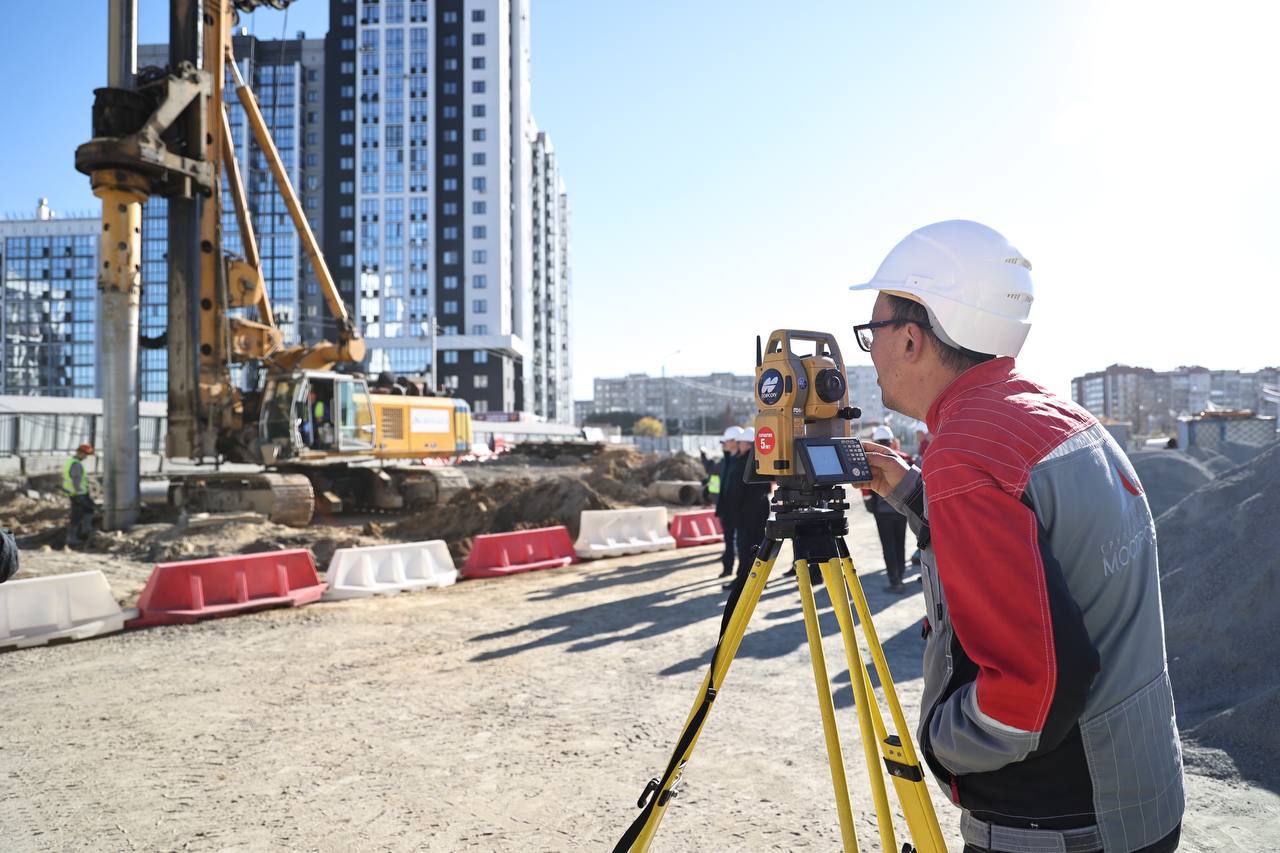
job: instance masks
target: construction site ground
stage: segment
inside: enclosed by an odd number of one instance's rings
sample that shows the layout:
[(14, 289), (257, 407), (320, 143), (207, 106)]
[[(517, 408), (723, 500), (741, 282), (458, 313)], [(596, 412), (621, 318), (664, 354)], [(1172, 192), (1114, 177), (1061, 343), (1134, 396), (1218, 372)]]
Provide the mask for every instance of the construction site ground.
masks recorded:
[[(643, 783), (662, 769), (703, 676), (723, 608), (717, 545), (584, 564), (389, 598), (319, 604), (0, 655), (4, 726), (0, 738), (0, 833), (5, 851), (197, 850), (594, 851), (609, 849), (634, 816)], [(784, 578), (785, 550), (654, 848), (666, 851), (836, 850), (841, 846), (795, 579)], [(1233, 772), (1230, 759), (1188, 743), (1188, 806), (1181, 849), (1195, 851), (1280, 849), (1280, 795)], [(909, 720), (919, 715), (922, 598), (915, 583), (906, 597), (888, 594), (872, 517), (855, 509), (850, 540)], [(831, 610), (823, 607), (822, 618), (863, 849), (878, 849), (846, 668)], [(23, 575), (102, 568), (122, 599), (140, 587), (152, 564), (134, 555), (37, 550), (23, 554)], [(958, 852), (957, 813), (930, 784), (950, 849)]]

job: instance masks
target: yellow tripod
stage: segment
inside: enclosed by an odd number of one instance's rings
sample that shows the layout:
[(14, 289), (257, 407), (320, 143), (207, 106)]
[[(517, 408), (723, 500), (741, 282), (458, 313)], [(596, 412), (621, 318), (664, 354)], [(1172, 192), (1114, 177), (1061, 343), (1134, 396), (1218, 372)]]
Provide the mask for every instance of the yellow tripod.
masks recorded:
[[(640, 853), (648, 850), (671, 799), (675, 797), (687, 763), (765, 587), (784, 540), (791, 540), (844, 850), (848, 853), (859, 850), (810, 573), (815, 566), (827, 589), (839, 625), (854, 692), (856, 713), (875, 807), (882, 852), (898, 851), (880, 757), (891, 778), (904, 814), (911, 843), (903, 844), (902, 853), (947, 853), (909, 731), (871, 617), (866, 598), (843, 537), (848, 531), (842, 489), (826, 487), (781, 488), (775, 496), (764, 540), (745, 583), (741, 579), (729, 597), (710, 668), (662, 778), (651, 779), (636, 805), (643, 810), (614, 848), (615, 853)], [(851, 599), (897, 733), (888, 734), (871, 678), (857, 644)]]

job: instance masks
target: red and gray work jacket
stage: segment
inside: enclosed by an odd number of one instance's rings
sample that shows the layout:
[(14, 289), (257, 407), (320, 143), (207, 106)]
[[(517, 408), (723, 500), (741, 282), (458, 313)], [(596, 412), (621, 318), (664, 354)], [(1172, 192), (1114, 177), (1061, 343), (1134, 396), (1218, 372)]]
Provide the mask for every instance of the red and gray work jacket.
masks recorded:
[(1012, 828), (1059, 830), (1093, 826), (1104, 850), (1126, 853), (1158, 842), (1180, 824), (1184, 807), (1181, 753), (1166, 662), (1154, 524), (1141, 484), (1125, 454), (1093, 416), (1018, 375), (1012, 358), (999, 358), (968, 369), (941, 393), (926, 417), (934, 437), (920, 468), (913, 468), (889, 497), (921, 538), (922, 574), (927, 607), (923, 705), (918, 734), (925, 760), (969, 819)]

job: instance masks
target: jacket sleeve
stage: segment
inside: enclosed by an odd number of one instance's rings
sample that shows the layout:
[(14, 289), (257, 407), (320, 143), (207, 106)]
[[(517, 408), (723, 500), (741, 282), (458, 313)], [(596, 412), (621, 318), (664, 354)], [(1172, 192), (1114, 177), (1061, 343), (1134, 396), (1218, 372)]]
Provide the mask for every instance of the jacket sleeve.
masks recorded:
[(1079, 610), (1067, 587), (1062, 569), (1048, 547), (1048, 535), (1031, 508), (989, 478), (979, 474), (958, 487), (952, 483), (929, 501), (929, 521), (938, 572), (955, 638), (977, 669), (976, 678), (950, 694), (934, 708), (928, 722), (925, 747), (945, 767), (958, 774), (990, 771), (1058, 746), (1077, 723), (1100, 663)]
[(891, 493), (883, 498), (897, 511), (906, 516), (913, 533), (919, 537), (928, 526), (925, 497), (924, 484), (919, 467), (913, 465), (908, 472)]
[(72, 463), (70, 467), (70, 477), (74, 489), (78, 492), (81, 488), (84, 472), (83, 466), (81, 462), (77, 460)]

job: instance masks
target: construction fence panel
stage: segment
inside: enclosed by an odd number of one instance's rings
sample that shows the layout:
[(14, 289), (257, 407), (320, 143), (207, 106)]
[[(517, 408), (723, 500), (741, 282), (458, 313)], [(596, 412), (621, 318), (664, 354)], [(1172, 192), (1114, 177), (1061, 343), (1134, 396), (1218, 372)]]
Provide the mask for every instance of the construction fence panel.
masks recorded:
[(126, 619), (136, 614), (122, 610), (112, 594), (104, 573), (96, 570), (84, 572), (10, 581), (0, 586), (0, 648), (24, 648), (59, 641), (78, 640), (123, 630)]
[(580, 533), (574, 547), (579, 559), (594, 559), (672, 549), (676, 547), (675, 539), (669, 534), (666, 507), (643, 507), (614, 510), (584, 510), (580, 516)]
[(325, 576), (329, 587), (324, 596), (325, 601), (395, 594), (400, 592), (453, 585), (459, 576), (444, 540), (429, 541), (358, 548), (346, 548), (335, 551)]

